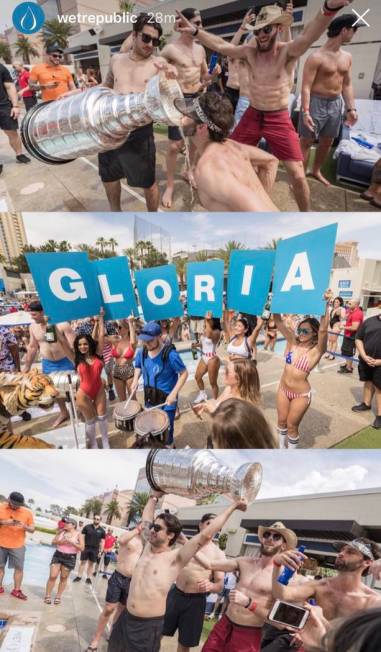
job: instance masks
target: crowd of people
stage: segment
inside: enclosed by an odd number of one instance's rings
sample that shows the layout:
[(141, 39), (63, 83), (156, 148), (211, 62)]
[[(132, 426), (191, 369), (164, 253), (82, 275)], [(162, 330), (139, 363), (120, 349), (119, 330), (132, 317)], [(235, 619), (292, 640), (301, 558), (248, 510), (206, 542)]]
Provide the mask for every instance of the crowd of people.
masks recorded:
[[(283, 162), (299, 211), (310, 210), (310, 189), (307, 178), (310, 148), (316, 141), (318, 145), (310, 175), (325, 185), (331, 185), (320, 170), (344, 124), (352, 127), (358, 119), (351, 74), (352, 56), (342, 47), (351, 41), (359, 26), (354, 20), (354, 13), (337, 13), (350, 4), (351, 0), (326, 0), (322, 8), (295, 38), (291, 38), (292, 2), (284, 9), (276, 4), (249, 11), (230, 42), (204, 29), (200, 12), (192, 7), (178, 13), (173, 35), (161, 50), (162, 25), (147, 14), (140, 14), (119, 52), (111, 57), (109, 72), (101, 83), (95, 69), (77, 70), (76, 84), (68, 67), (63, 64), (64, 50), (53, 43), (47, 48), (45, 61), (32, 67), (30, 72), (24, 64), (14, 64), (18, 75), (16, 87), (7, 68), (0, 64), (0, 127), (5, 131), (20, 163), (30, 161), (21, 151), (21, 141), (17, 131), (21, 97), (27, 110), (35, 105), (37, 92), (43, 101), (57, 100), (100, 84), (122, 94), (141, 93), (149, 80), (160, 72), (179, 83), (184, 99), (175, 101), (176, 108), (184, 114), (181, 128), (169, 126), (166, 159), (166, 187), (161, 199), (156, 177), (156, 150), (152, 123), (135, 128), (120, 148), (99, 153), (99, 173), (112, 211), (121, 211), (121, 181), (126, 178), (129, 186), (143, 188), (148, 211), (157, 211), (160, 203), (166, 208), (172, 208), (178, 155), (187, 151), (184, 136), (189, 137), (189, 165), (183, 177), (195, 189), (204, 208), (211, 211), (279, 211), (271, 197), (279, 162)], [(295, 89), (295, 69), (300, 58), (324, 35), (328, 34), (323, 46), (313, 49), (303, 65), (299, 122), (295, 128), (290, 115), (291, 94)], [(377, 206), (380, 190), (376, 167), (371, 186), (361, 197)], [(215, 53), (208, 63), (206, 50)], [(268, 147), (257, 147), (264, 138)]]
[[(159, 509), (162, 492), (154, 491), (149, 496), (140, 521), (116, 538), (111, 528), (103, 528), (100, 515), (94, 514), (93, 522), (85, 525), (75, 518), (65, 517), (60, 520), (52, 544), (56, 549), (52, 557), (44, 600), (45, 605), (60, 605), (71, 572), (77, 568), (73, 582), (80, 584), (86, 567), (86, 584), (91, 585), (99, 573), (107, 582), (105, 601), (86, 652), (96, 652), (108, 625), (111, 629), (107, 652), (159, 652), (162, 636), (178, 636), (178, 652), (187, 652), (200, 644), (205, 618), (214, 618), (220, 608), (219, 616), (202, 647), (202, 652), (278, 652), (295, 647), (308, 652), (349, 652), (349, 649), (364, 652), (376, 652), (381, 639), (381, 595), (362, 580), (370, 573), (378, 577), (377, 565), (381, 552), (376, 543), (362, 536), (332, 544), (337, 551), (333, 572), (313, 575), (302, 565), (309, 558), (297, 548), (298, 540), (294, 531), (279, 521), (267, 526), (258, 525), (259, 550), (254, 556), (227, 557), (216, 539), (235, 511), (245, 511), (248, 505), (244, 499), (237, 500), (218, 514), (210, 512), (203, 514), (198, 525), (199, 533), (190, 537), (183, 535), (181, 522), (175, 515)], [(0, 594), (6, 563), (14, 570), (14, 588), (10, 595), (21, 600), (28, 600), (21, 588), (25, 555), (26, 532), (34, 532), (33, 514), (25, 505), (24, 496), (18, 492), (12, 492), (7, 501), (0, 505)], [(271, 615), (275, 599), (307, 609), (308, 617), (302, 629)], [(356, 635), (362, 647), (351, 647)], [(286, 570), (289, 577), (286, 583), (283, 578)], [(364, 636), (369, 626), (372, 635)], [(111, 561), (115, 563), (114, 569), (109, 571)], [(58, 588), (52, 597), (58, 579)]]
[[(299, 428), (311, 402), (310, 374), (324, 356), (327, 360), (342, 360), (338, 374), (352, 374), (354, 360), (358, 365), (359, 379), (364, 385), (363, 400), (351, 408), (355, 412), (371, 411), (374, 397), (377, 408), (373, 428), (381, 428), (381, 351), (380, 344), (381, 314), (365, 319), (359, 300), (348, 300), (345, 307), (341, 297), (334, 298), (330, 290), (325, 295), (326, 309), (320, 320), (313, 316), (264, 314), (265, 318), (224, 310), (222, 321), (208, 313), (203, 317), (186, 315), (186, 299), (184, 317), (147, 323), (133, 317), (116, 321), (105, 321), (103, 311), (96, 317), (50, 325), (39, 301), (32, 301), (28, 307), (32, 322), (29, 327), (0, 327), (0, 372), (9, 373), (20, 371), (26, 373), (37, 366), (54, 380), (58, 374), (71, 374), (74, 379), (76, 407), (85, 424), (87, 446), (98, 448), (97, 429), (101, 437), (103, 448), (110, 448), (107, 406), (117, 400), (123, 418), (123, 406), (133, 402), (141, 409), (136, 393), (142, 390), (144, 410), (164, 411), (163, 439), (155, 442), (170, 447), (175, 447), (174, 436), (175, 421), (180, 418), (179, 396), (189, 378), (189, 369), (181, 354), (185, 347), (193, 355), (194, 379), (199, 391), (189, 403), (195, 418), (204, 422), (209, 446), (219, 448), (297, 448), (299, 444)], [(267, 420), (261, 397), (261, 365), (256, 362), (258, 336), (261, 336), (264, 349), (273, 352), (279, 333), (285, 344), (283, 354), (285, 363), (276, 396), (277, 414), (276, 436)], [(69, 419), (67, 399), (62, 394), (55, 399), (60, 410), (51, 428), (57, 428)], [(26, 421), (32, 417), (26, 409), (21, 415)]]

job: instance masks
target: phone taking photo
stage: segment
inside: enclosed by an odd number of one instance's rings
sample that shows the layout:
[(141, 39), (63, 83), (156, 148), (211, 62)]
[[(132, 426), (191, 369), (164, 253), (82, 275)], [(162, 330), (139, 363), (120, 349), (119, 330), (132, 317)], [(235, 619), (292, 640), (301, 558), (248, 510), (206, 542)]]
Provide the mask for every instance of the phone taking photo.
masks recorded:
[(304, 627), (310, 614), (308, 609), (286, 602), (280, 600), (276, 600), (268, 616), (268, 621), (280, 624), (300, 630)]

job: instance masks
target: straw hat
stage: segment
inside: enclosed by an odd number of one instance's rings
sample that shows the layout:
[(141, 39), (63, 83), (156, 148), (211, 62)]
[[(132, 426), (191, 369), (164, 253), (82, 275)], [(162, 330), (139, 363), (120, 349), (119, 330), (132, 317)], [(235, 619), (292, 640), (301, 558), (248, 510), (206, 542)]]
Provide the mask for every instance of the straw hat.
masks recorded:
[(297, 537), (295, 533), (291, 530), (287, 528), (282, 522), (278, 521), (267, 527), (265, 526), (258, 526), (258, 536), (260, 540), (263, 538), (263, 534), (268, 531), (275, 532), (279, 533), (285, 540), (287, 544), (288, 548), (296, 548), (297, 544)]
[(286, 26), (290, 26), (293, 21), (293, 17), (287, 13), (282, 10), (282, 8), (276, 5), (270, 5), (268, 6), (262, 7), (257, 16), (256, 15), (255, 25), (247, 24), (246, 27), (249, 31), (253, 31), (258, 30), (272, 24), (280, 24)]

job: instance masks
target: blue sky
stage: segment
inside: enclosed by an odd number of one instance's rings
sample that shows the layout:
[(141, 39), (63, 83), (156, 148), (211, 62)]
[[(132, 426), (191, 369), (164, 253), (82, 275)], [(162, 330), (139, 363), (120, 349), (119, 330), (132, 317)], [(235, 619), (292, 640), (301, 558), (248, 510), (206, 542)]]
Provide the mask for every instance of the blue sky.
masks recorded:
[[(32, 452), (28, 451), (4, 451), (0, 454), (0, 493), (6, 495), (13, 490), (21, 491), (26, 498), (33, 498), (40, 507), (47, 507), (51, 504), (81, 506), (86, 498), (111, 490), (117, 485), (121, 489), (133, 489), (138, 472), (145, 463), (147, 451), (90, 451), (69, 450)], [(258, 497), (265, 498), (337, 491), (347, 491), (381, 486), (381, 451), (369, 450), (348, 451), (310, 450), (292, 452), (293, 464), (290, 464), (290, 452), (261, 450), (238, 451), (213, 451), (224, 464), (235, 467), (247, 462), (260, 462), (263, 466), (263, 483)]]
[[(274, 214), (224, 213), (162, 213), (154, 214), (137, 214), (145, 220), (158, 225), (171, 234), (173, 253), (180, 250), (190, 251), (197, 249), (222, 247), (228, 240), (238, 240), (250, 247), (262, 247), (273, 238), (287, 238), (338, 221), (338, 241), (354, 240), (359, 242), (360, 256), (366, 258), (380, 258), (381, 224), (379, 213), (280, 213)], [(92, 245), (98, 237), (115, 238), (122, 249), (131, 246), (133, 238), (133, 214), (124, 213), (23, 213), (29, 244), (38, 245), (50, 238), (58, 240), (67, 239), (74, 245), (84, 242)]]

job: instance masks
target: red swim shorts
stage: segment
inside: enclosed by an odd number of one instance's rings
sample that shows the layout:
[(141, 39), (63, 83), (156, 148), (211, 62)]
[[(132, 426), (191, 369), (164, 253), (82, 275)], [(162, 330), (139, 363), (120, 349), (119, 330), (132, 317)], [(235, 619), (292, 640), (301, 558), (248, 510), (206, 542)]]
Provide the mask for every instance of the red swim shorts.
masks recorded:
[(304, 159), (302, 152), (298, 135), (292, 123), (291, 119), (287, 110), (275, 111), (260, 111), (250, 106), (246, 111), (235, 129), (231, 135), (232, 139), (240, 143), (254, 146), (258, 144), (259, 140), (264, 137), (269, 145), (272, 153), (275, 156), (281, 161), (303, 161)]
[(215, 625), (203, 647), (201, 652), (259, 652), (261, 644), (261, 628), (257, 627), (235, 625), (225, 614), (219, 622)]

